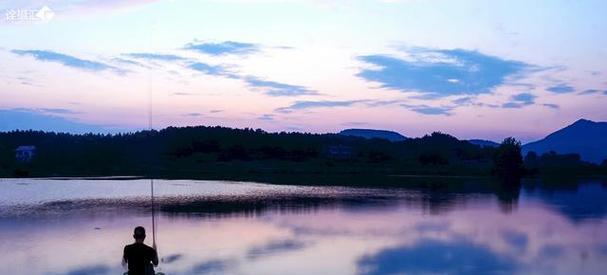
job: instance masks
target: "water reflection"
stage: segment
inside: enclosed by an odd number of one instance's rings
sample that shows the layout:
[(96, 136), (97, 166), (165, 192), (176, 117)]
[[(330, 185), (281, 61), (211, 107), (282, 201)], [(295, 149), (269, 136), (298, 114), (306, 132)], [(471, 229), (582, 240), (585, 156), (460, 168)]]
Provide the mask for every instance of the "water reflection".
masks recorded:
[(110, 273), (110, 269), (108, 266), (101, 264), (97, 265), (95, 265), (89, 266), (79, 267), (73, 270), (68, 271), (66, 274), (69, 275), (91, 275), (104, 274), (108, 274), (109, 271)]
[(488, 247), (482, 246), (466, 240), (445, 241), (441, 241), (430, 239), (422, 239), (411, 245), (405, 245), (383, 249), (376, 254), (363, 256), (358, 262), (359, 270), (360, 274), (420, 274), (424, 273), (429, 274), (511, 274), (517, 267), (517, 263), (512, 259), (500, 255), (494, 252)]
[(593, 180), (585, 181), (581, 185), (579, 180), (565, 179), (564, 182), (554, 185), (544, 183), (541, 181), (529, 181), (527, 190), (524, 195), (533, 199), (540, 199), (545, 204), (555, 209), (572, 220), (578, 222), (585, 220), (595, 219), (599, 220), (607, 217), (607, 192), (604, 191), (607, 187), (606, 181), (602, 180)]
[[(396, 182), (410, 181), (408, 189), (389, 181), (383, 188), (310, 187), (203, 181), (158, 181), (158, 248), (162, 261), (160, 270), (168, 274), (397, 274), (401, 273), (496, 274), (601, 274), (607, 267), (607, 222), (605, 206), (607, 187), (603, 181), (596, 180), (551, 184), (538, 180), (528, 180), (512, 185), (489, 183), (476, 179), (464, 179), (443, 183), (435, 179), (408, 179)], [(121, 274), (120, 258), (123, 245), (131, 241), (131, 230), (135, 225), (151, 226), (146, 181), (117, 181), (3, 180), (0, 196), (0, 257), (7, 263), (2, 268), (4, 274)], [(15, 202), (15, 196), (23, 199)]]
[(495, 193), (498, 200), (500, 204), (500, 209), (505, 213), (509, 213), (517, 209), (520, 194), (521, 186), (521, 180), (514, 181), (510, 180), (511, 181), (505, 181), (499, 182), (495, 185), (496, 187)]
[(230, 266), (232, 266), (235, 264), (229, 260), (214, 259), (212, 260), (206, 260), (194, 265), (194, 267), (185, 274), (202, 274), (217, 273), (222, 274), (220, 273), (225, 273), (229, 270)]
[(300, 250), (306, 247), (306, 243), (302, 241), (295, 239), (286, 239), (284, 240), (272, 240), (265, 244), (258, 246), (250, 248), (247, 253), (247, 257), (250, 259), (255, 259), (260, 258), (265, 256), (269, 256), (286, 253), (286, 252)]

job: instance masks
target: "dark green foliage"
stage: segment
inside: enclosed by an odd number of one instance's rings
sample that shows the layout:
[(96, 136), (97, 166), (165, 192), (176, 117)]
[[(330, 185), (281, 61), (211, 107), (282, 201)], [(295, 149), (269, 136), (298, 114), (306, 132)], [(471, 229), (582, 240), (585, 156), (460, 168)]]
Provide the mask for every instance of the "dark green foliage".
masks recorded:
[(521, 143), (512, 137), (508, 137), (503, 141), (497, 149), (494, 156), (495, 174), (502, 178), (513, 179), (520, 178), (523, 174), (524, 169), (523, 166), (523, 160), (521, 154)]
[[(541, 170), (538, 172), (545, 174), (600, 174), (605, 172), (604, 167), (599, 166), (583, 161), (579, 154), (558, 154), (553, 151), (544, 154), (539, 157), (533, 152), (529, 152), (527, 157), (525, 159), (525, 167), (529, 169)], [(528, 156), (532, 154), (536, 156), (533, 159)]]
[(537, 154), (533, 151), (529, 151), (531, 152), (528, 152), (524, 159), (524, 166), (528, 174), (536, 174), (538, 171), (540, 164), (539, 158)]
[(425, 165), (445, 165), (449, 164), (449, 160), (440, 153), (436, 152), (432, 152), (434, 153), (425, 153), (420, 155), (418, 159), (420, 163), (424, 164)]
[[(489, 175), (494, 167), (492, 160), (499, 164), (501, 174), (516, 168), (521, 162), (511, 166), (512, 160), (516, 160), (516, 151), (520, 159), (520, 144), (512, 140), (504, 144), (500, 148), (480, 147), (442, 133), (433, 133), (420, 138), (413, 138), (398, 142), (392, 142), (381, 139), (368, 139), (332, 134), (270, 133), (257, 129), (234, 129), (222, 127), (199, 127), (171, 127), (158, 131), (143, 131), (112, 135), (89, 134), (79, 135), (33, 131), (17, 131), (0, 133), (0, 176), (6, 177), (19, 176), (80, 176), (135, 175), (171, 177), (211, 177), (242, 174), (395, 174), (456, 175)], [(37, 148), (35, 157), (28, 163), (20, 163), (15, 160), (14, 149), (21, 145), (33, 145)], [(348, 154), (331, 155), (331, 148), (340, 148)]]

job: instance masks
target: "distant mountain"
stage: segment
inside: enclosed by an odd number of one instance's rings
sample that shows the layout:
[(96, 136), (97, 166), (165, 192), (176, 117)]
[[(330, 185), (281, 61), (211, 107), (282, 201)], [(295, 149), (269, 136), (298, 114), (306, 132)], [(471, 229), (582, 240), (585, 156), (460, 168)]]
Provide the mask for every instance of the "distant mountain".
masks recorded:
[(392, 131), (383, 130), (367, 129), (345, 129), (339, 133), (340, 135), (360, 137), (369, 139), (376, 138), (385, 139), (393, 142), (406, 140), (406, 137), (396, 132)]
[(529, 143), (523, 146), (523, 153), (525, 154), (530, 151), (534, 151), (540, 155), (551, 150), (561, 154), (570, 153), (578, 153), (582, 160), (596, 163), (600, 163), (607, 158), (607, 122), (596, 122), (584, 119), (580, 119), (574, 123), (549, 135), (543, 139), (538, 141)]
[(501, 144), (488, 140), (476, 139), (470, 139), (472, 140), (467, 140), (469, 143), (483, 147), (497, 147)]

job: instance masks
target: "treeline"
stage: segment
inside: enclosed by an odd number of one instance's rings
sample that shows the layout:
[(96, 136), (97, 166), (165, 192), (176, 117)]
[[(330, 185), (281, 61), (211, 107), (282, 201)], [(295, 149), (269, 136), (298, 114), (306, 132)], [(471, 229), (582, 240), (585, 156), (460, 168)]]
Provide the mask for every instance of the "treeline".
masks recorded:
[(597, 165), (589, 162), (582, 161), (579, 154), (557, 154), (556, 152), (552, 151), (542, 154), (541, 156), (532, 151), (527, 153), (524, 159), (525, 166), (529, 174), (563, 175), (578, 175), (607, 174), (607, 159), (603, 161), (601, 165)]
[[(521, 168), (521, 174), (540, 173), (547, 171), (561, 171), (559, 165), (568, 167), (568, 172), (596, 174), (605, 172), (606, 168), (590, 164), (561, 155), (529, 156), (522, 161), (520, 154), (520, 144), (498, 148), (477, 146), (442, 133), (436, 133), (399, 142), (392, 142), (380, 139), (369, 139), (333, 134), (282, 133), (270, 133), (257, 129), (238, 129), (199, 126), (195, 127), (171, 127), (158, 131), (144, 131), (111, 135), (91, 134), (78, 135), (35, 131), (16, 131), (0, 133), (0, 176), (92, 176), (133, 175), (167, 177), (198, 177), (272, 173), (291, 174), (381, 174), (484, 175), (510, 173), (511, 166)], [(21, 162), (15, 159), (15, 148), (24, 145), (36, 146), (35, 156), (29, 162)], [(519, 164), (506, 164), (513, 156), (504, 157), (504, 152), (513, 149), (518, 152)]]

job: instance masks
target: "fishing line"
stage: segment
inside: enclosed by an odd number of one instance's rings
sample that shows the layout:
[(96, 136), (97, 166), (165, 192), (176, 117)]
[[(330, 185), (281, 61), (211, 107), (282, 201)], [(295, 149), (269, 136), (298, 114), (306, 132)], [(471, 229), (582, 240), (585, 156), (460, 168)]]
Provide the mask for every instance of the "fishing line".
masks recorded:
[[(155, 210), (154, 187), (154, 180), (152, 176), (152, 161), (150, 158), (149, 163), (150, 167), (149, 168), (151, 198), (152, 218), (152, 236), (153, 246), (156, 250), (156, 233)], [(152, 83), (152, 75), (150, 70), (149, 74), (148, 89), (148, 119), (149, 137), (148, 135), (149, 141), (148, 140), (150, 148), (153, 144), (152, 142), (153, 128), (153, 121), (152, 117), (153, 115), (152, 92), (151, 81)], [(151, 152), (152, 147), (148, 152)]]
[[(148, 146), (151, 148), (148, 148), (148, 153), (153, 152), (153, 144), (152, 140), (153, 136), (153, 103), (152, 82), (153, 78), (152, 69), (148, 67), (148, 132)], [(152, 222), (152, 237), (153, 247), (157, 250), (156, 243), (156, 232), (155, 209), (154, 187), (153, 170), (153, 164), (152, 155), (150, 155), (150, 159), (148, 160), (149, 170), (150, 183)], [(149, 45), (151, 48), (152, 42), (152, 33), (155, 27), (155, 22), (152, 22), (151, 27), (152, 32), (149, 33)]]

